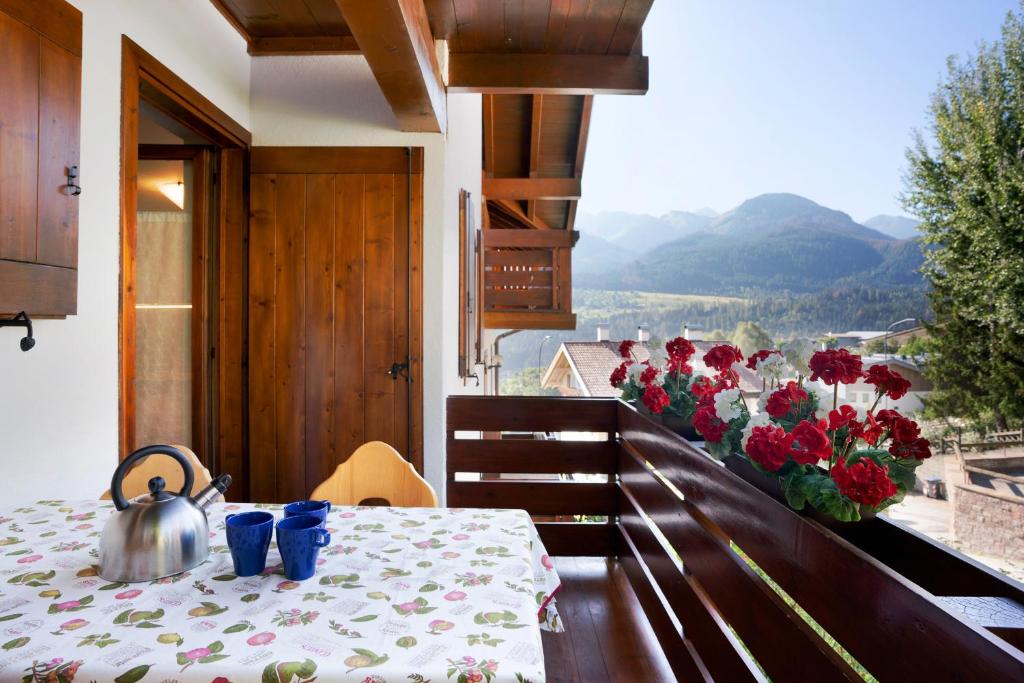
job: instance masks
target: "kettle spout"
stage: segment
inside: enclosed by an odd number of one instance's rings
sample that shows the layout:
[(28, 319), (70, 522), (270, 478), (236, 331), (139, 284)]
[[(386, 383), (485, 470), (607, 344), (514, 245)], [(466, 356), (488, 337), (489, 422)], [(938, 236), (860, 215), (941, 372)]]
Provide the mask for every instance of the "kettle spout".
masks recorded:
[(232, 482), (232, 477), (228, 474), (223, 474), (214, 479), (210, 484), (203, 489), (192, 498), (193, 502), (202, 509), (207, 508), (217, 496), (221, 495), (228, 488)]

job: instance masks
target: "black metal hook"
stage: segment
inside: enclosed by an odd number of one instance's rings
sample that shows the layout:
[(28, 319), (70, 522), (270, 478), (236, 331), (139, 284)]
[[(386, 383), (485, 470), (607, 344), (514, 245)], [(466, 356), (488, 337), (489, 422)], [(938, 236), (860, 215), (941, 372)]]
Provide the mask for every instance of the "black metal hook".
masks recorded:
[(67, 175), (68, 181), (65, 188), (71, 196), (79, 196), (82, 192), (82, 188), (75, 182), (79, 176), (79, 171), (78, 166), (71, 166), (68, 170)]
[(27, 336), (23, 337), (20, 342), (20, 347), (23, 352), (27, 352), (33, 348), (35, 344), (31, 320), (25, 311), (22, 311), (9, 320), (0, 320), (0, 328), (7, 327), (24, 327), (27, 331)]
[(386, 373), (394, 380), (396, 380), (400, 377), (411, 383), (411, 379), (408, 373), (410, 366), (408, 356), (403, 363), (395, 362)]

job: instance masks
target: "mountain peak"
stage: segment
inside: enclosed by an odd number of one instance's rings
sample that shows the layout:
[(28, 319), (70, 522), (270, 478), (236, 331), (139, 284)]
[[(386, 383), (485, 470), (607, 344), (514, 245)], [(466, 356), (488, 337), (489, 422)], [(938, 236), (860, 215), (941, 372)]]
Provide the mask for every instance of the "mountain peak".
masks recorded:
[(896, 239), (906, 239), (918, 237), (919, 233), (918, 226), (921, 221), (905, 216), (880, 214), (862, 222), (867, 226), (882, 232)]
[(720, 216), (711, 223), (708, 229), (714, 233), (739, 237), (763, 236), (778, 233), (786, 233), (799, 229), (810, 229), (818, 232), (835, 234), (858, 239), (889, 241), (891, 237), (877, 230), (858, 224), (846, 213), (822, 206), (805, 197), (790, 193), (767, 193), (748, 199), (734, 209)]

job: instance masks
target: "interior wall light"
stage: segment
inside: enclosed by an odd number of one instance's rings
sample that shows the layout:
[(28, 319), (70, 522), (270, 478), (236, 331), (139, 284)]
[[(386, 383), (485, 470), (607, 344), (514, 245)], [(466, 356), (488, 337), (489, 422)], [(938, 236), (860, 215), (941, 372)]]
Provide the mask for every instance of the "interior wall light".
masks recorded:
[(179, 181), (175, 183), (162, 183), (159, 187), (162, 194), (180, 209), (184, 210), (185, 196), (185, 190), (183, 181)]

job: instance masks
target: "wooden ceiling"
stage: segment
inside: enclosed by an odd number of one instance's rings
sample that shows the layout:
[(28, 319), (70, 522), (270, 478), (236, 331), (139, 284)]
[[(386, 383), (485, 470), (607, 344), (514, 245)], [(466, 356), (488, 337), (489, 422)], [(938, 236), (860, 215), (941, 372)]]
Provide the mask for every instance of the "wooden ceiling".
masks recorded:
[(309, 54), (313, 53), (332, 54), (359, 54), (360, 50), (347, 24), (336, 0), (210, 0), (214, 5), (248, 42), (250, 55)]

